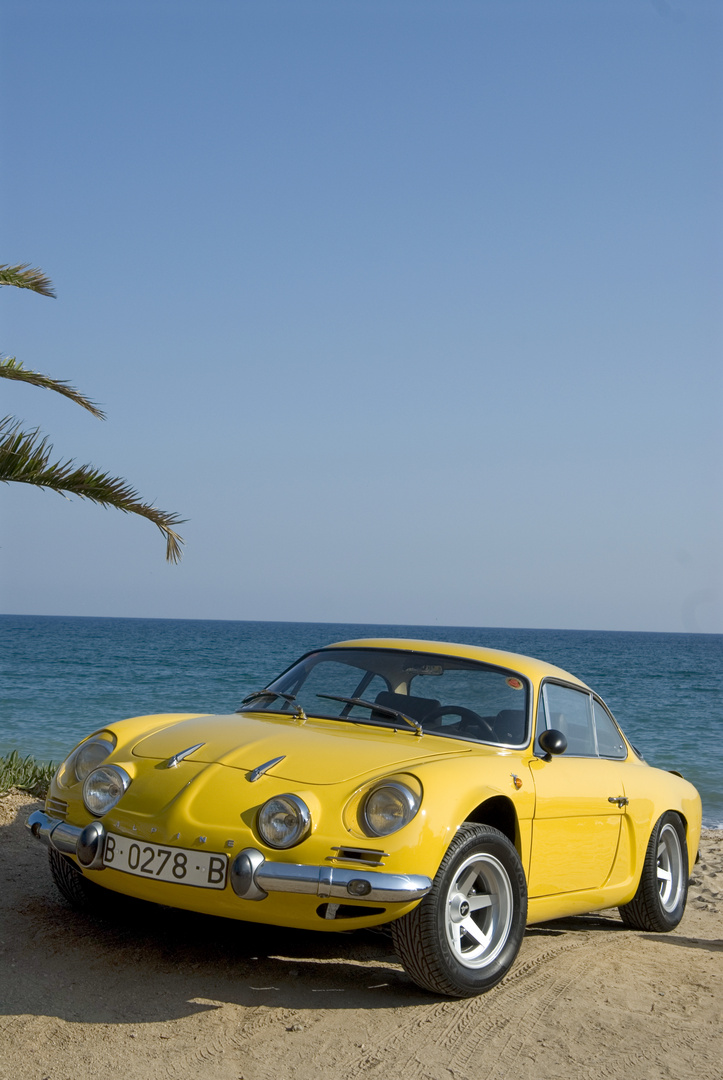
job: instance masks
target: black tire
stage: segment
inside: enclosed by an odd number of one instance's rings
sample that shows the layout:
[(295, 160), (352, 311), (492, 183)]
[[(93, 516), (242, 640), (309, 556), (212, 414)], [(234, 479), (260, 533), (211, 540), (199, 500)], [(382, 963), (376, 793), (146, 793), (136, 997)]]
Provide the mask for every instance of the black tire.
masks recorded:
[(100, 899), (103, 891), (94, 883), (85, 878), (75, 863), (68, 857), (50, 847), (49, 852), (49, 862), (51, 874), (55, 884), (66, 901), (77, 910), (97, 913)]
[(659, 818), (649, 840), (640, 881), (634, 898), (627, 904), (618, 908), (625, 926), (644, 931), (669, 932), (679, 924), (685, 910), (688, 888), (688, 855), (684, 825), (678, 814), (667, 812)]
[(527, 888), (524, 872), (516, 848), (505, 835), (490, 826), (465, 824), (458, 831), (445, 854), (430, 891), (414, 910), (391, 924), (392, 935), (396, 951), (408, 975), (418, 986), (436, 993), (453, 997), (470, 997), (486, 992), (502, 980), (515, 960), (524, 935), (527, 911)]

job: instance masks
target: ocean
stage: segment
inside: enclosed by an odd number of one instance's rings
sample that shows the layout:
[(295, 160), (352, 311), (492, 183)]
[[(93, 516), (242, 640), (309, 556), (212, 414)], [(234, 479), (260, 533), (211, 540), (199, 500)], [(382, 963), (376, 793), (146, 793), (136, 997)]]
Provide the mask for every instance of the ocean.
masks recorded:
[(408, 637), (485, 645), (539, 657), (571, 672), (599, 692), (624, 730), (651, 765), (680, 771), (698, 787), (703, 799), (704, 825), (723, 828), (723, 635), (419, 626), (68, 617), (1, 615), (0, 757), (15, 749), (23, 755), (59, 762), (82, 736), (114, 720), (150, 712), (235, 712), (246, 693), (261, 688), (306, 650), (335, 641), (374, 636)]

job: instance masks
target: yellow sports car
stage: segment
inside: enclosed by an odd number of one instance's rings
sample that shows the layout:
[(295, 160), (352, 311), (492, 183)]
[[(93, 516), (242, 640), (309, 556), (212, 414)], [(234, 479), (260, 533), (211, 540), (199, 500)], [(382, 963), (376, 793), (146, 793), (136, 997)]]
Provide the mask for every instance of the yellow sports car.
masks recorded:
[(265, 688), (250, 694), (235, 715), (154, 715), (111, 723), (82, 741), (57, 770), (44, 808), (27, 822), (34, 835), (48, 845), (52, 876), (72, 904), (101, 906), (105, 889), (170, 906), (253, 922), (321, 930), (344, 930), (388, 923), (402, 964), (416, 984), (440, 994), (464, 997), (484, 992), (501, 980), (516, 958), (526, 924), (617, 906), (628, 927), (667, 932), (679, 923), (686, 904), (689, 862), (696, 857), (701, 825), (701, 798), (681, 776), (649, 767), (625, 737), (600, 698), (573, 675), (535, 659), (491, 649), (427, 641), (362, 638), (310, 651)]

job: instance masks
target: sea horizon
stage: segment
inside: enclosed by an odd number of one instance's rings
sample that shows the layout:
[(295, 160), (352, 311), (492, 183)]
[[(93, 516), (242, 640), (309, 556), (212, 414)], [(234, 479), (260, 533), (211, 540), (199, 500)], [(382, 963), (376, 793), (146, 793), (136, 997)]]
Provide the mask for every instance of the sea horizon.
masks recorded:
[(335, 620), (271, 619), (238, 619), (198, 616), (138, 616), (44, 614), (31, 614), (15, 612), (0, 612), (0, 618), (81, 619), (106, 619), (118, 621), (191, 622), (292, 625), (336, 626), (409, 627), (417, 626), (422, 629), (445, 629), (521, 631), (567, 633), (636, 634), (669, 636), (717, 637), (723, 638), (723, 632), (711, 631), (667, 630), (596, 629), (588, 627), (483, 626), (475, 623), (446, 623), (436, 622), (432, 624), (396, 622), (374, 622)]
[(0, 757), (14, 750), (42, 761), (59, 762), (86, 733), (127, 716), (174, 712), (234, 712), (246, 694), (265, 685), (304, 652), (336, 640), (378, 636), (414, 638), (485, 646), (541, 658), (577, 676), (602, 696), (625, 732), (652, 765), (682, 771), (702, 792), (705, 825), (723, 828), (723, 793), (719, 784), (723, 763), (723, 635), (683, 631), (587, 630), (433, 625), (116, 616), (80, 616), (4, 614), (0, 616), (2, 687), (0, 694)]

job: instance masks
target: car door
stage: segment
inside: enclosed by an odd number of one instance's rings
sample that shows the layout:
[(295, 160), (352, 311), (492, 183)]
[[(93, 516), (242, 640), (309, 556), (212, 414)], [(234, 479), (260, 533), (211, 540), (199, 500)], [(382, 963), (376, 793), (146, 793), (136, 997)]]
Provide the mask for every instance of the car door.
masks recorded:
[[(600, 888), (610, 875), (616, 856), (625, 804), (622, 762), (627, 754), (627, 749), (614, 724), (600, 703), (589, 692), (548, 680), (541, 688), (535, 744), (544, 727), (561, 730), (568, 740), (568, 750), (546, 762), (542, 755), (530, 763), (536, 794), (528, 890), (530, 898)], [(601, 741), (597, 737), (595, 718), (600, 717)]]

